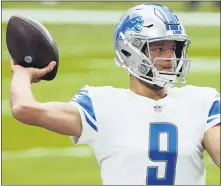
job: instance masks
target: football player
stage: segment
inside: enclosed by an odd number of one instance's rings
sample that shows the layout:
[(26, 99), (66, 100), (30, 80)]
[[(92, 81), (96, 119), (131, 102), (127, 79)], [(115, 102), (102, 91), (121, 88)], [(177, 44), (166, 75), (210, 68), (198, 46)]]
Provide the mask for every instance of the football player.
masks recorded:
[(131, 8), (124, 13), (116, 25), (114, 32), (115, 62), (130, 74), (130, 84), (128, 89), (116, 88), (109, 86), (99, 87), (85, 86), (67, 103), (54, 102), (40, 103), (34, 99), (31, 89), (31, 82), (38, 82), (39, 78), (52, 70), (55, 64), (53, 61), (45, 69), (24, 68), (11, 62), (13, 74), (10, 91), (11, 109), (14, 117), (21, 122), (50, 130), (70, 137), (75, 144), (87, 144), (92, 148), (101, 168), (101, 175), (103, 183), (109, 185), (115, 184), (122, 185), (172, 185), (176, 184), (191, 185), (205, 184), (205, 173), (203, 152), (206, 149), (214, 162), (220, 167), (220, 95), (214, 88), (191, 86), (184, 86), (180, 88), (172, 87), (173, 85), (185, 83), (185, 77), (188, 73), (190, 62), (187, 55), (191, 41), (179, 19), (173, 11), (164, 6), (156, 4), (143, 4)]

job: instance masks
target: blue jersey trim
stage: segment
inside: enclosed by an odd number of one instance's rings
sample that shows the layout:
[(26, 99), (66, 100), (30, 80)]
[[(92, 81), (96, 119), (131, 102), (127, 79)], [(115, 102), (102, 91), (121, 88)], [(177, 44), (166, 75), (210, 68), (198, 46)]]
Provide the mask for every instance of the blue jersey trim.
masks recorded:
[(220, 114), (220, 100), (216, 100), (213, 104), (209, 112), (208, 118), (209, 117), (210, 117), (214, 115)]
[[(73, 101), (79, 104), (83, 109), (82, 109), (84, 113), (86, 120), (87, 123), (96, 131), (98, 131), (96, 124), (95, 126), (96, 122), (96, 118), (92, 102), (90, 97), (89, 96), (88, 90), (84, 89), (79, 90), (78, 92), (71, 101)], [(89, 116), (88, 118), (88, 114), (90, 116), (92, 117), (90, 118)], [(93, 120), (91, 119), (92, 118), (93, 118)]]

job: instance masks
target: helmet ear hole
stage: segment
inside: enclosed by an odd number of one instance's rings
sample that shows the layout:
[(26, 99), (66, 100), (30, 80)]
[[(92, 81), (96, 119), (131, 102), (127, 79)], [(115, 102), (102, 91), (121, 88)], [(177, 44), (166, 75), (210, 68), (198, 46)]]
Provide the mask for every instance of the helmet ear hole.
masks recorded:
[[(176, 58), (181, 58), (182, 56), (182, 52), (185, 45), (185, 40), (184, 42), (182, 41), (176, 41), (176, 48), (175, 55), (176, 53)], [(181, 72), (182, 72), (182, 68), (178, 71)], [(180, 77), (180, 75), (177, 75), (177, 77)], [(179, 62), (179, 60), (177, 63), (178, 66)]]
[(127, 51), (122, 49), (121, 51), (125, 56), (126, 57), (132, 56), (131, 55), (131, 53), (127, 52)]
[(184, 47), (185, 43), (186, 42), (180, 41), (176, 41), (176, 49), (175, 53), (177, 58), (181, 58), (182, 54), (182, 51)]
[(145, 53), (145, 51), (147, 47), (147, 43), (146, 41), (141, 50), (144, 55)]

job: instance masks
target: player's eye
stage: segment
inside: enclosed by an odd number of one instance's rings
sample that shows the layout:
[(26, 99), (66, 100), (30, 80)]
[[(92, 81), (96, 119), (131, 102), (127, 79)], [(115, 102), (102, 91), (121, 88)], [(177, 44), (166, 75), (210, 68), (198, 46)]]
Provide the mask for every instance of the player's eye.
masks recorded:
[(168, 49), (164, 48), (160, 47), (161, 48), (156, 48), (155, 51), (160, 52), (171, 51), (175, 52), (176, 51), (176, 47), (174, 47), (170, 49), (166, 48)]
[(161, 52), (165, 51), (165, 49), (160, 47), (161, 48), (157, 48), (156, 50), (157, 52)]

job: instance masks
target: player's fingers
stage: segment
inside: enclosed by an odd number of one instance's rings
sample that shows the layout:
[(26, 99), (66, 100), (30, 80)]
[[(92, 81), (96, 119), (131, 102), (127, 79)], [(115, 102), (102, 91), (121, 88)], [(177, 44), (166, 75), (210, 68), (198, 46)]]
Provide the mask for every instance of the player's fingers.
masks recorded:
[(56, 62), (55, 61), (51, 61), (53, 62), (50, 62), (48, 66), (52, 66), (52, 71), (55, 66), (56, 66)]
[(56, 65), (56, 63), (57, 62), (53, 61), (49, 63), (48, 66), (40, 70), (40, 74), (41, 72), (40, 76), (43, 76), (52, 71)]
[(42, 80), (38, 78), (37, 79), (33, 79), (32, 78), (31, 83), (37, 83), (41, 81)]
[(35, 80), (31, 82), (33, 83), (37, 83), (41, 81), (41, 79), (35, 79)]

